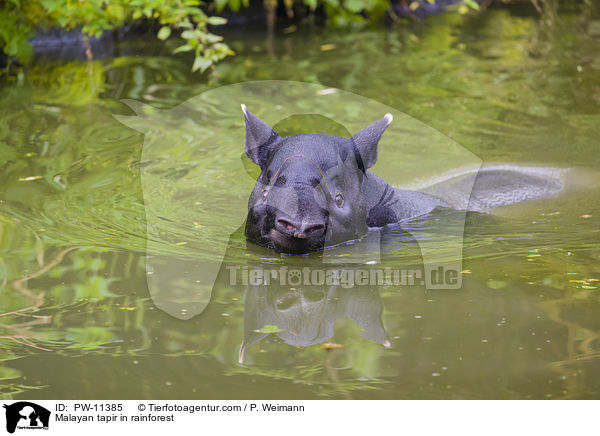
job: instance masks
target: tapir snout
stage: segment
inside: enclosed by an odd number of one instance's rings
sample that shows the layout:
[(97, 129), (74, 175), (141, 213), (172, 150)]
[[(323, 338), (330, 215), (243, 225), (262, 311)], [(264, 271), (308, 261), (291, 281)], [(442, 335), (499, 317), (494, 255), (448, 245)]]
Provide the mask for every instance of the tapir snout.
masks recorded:
[(276, 218), (276, 227), (277, 231), (295, 238), (303, 239), (313, 237), (318, 237), (323, 235), (326, 227), (326, 223), (324, 220), (320, 222), (294, 221), (290, 219), (280, 218)]

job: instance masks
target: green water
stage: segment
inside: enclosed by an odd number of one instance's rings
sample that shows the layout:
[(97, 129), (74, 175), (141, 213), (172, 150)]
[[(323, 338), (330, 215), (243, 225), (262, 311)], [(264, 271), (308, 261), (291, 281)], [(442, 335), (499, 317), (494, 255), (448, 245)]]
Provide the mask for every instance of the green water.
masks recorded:
[[(479, 17), (444, 15), (401, 29), (348, 32), (300, 31), (276, 34), (272, 40), (260, 33), (229, 37), (237, 55), (220, 64), (206, 77), (191, 74), (189, 59), (176, 57), (148, 40), (123, 42), (118, 52), (141, 54), (87, 62), (44, 62), (33, 65), (21, 78), (6, 82), (0, 92), (0, 355), (0, 395), (5, 398), (104, 398), (305, 398), (600, 398), (600, 390), (600, 136), (600, 16), (584, 5), (539, 18), (505, 10), (491, 10)], [(244, 237), (234, 231), (245, 221), (245, 202), (254, 183), (242, 166), (243, 122), (236, 94), (214, 94), (222, 86), (269, 79), (309, 82), (350, 92), (395, 109), (395, 119), (373, 171), (396, 183), (410, 183), (452, 168), (453, 160), (468, 156), (488, 162), (567, 168), (566, 191), (560, 196), (466, 217), (460, 290), (428, 290), (423, 286), (374, 286), (350, 290), (318, 286), (295, 289), (275, 286), (258, 292), (230, 284), (223, 269), (213, 286), (204, 282), (203, 268), (212, 263), (254, 267), (320, 265), (319, 256), (283, 257), (266, 250), (245, 249)], [(349, 132), (384, 114), (341, 97), (328, 107), (315, 97), (298, 98), (291, 90), (285, 101), (302, 113), (345, 114)], [(416, 241), (392, 228), (380, 266), (418, 267), (423, 260)], [(113, 115), (134, 115), (121, 100), (132, 99), (172, 114), (129, 123), (143, 129), (158, 120), (160, 135), (151, 138), (118, 122)], [(167, 294), (195, 284), (200, 292), (182, 306), (201, 313), (190, 318), (166, 313), (150, 287)], [(275, 124), (278, 120), (265, 109), (281, 104), (281, 95), (255, 92), (247, 105)], [(197, 119), (173, 109), (199, 94)], [(173, 269), (171, 275), (152, 281), (161, 264)], [(288, 309), (300, 300), (306, 311), (294, 318)], [(305, 337), (313, 337), (313, 345), (298, 344)], [(341, 261), (345, 254), (334, 251), (332, 259)]]

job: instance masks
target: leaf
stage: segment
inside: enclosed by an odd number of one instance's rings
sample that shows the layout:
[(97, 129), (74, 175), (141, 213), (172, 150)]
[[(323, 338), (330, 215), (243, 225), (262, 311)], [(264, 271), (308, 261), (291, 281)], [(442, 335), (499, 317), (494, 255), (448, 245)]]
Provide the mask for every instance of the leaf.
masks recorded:
[(33, 56), (33, 48), (31, 44), (27, 41), (25, 40), (21, 40), (18, 45), (17, 54), (16, 53), (17, 58), (20, 62), (24, 63), (30, 60)]
[(273, 333), (277, 333), (283, 331), (278, 326), (274, 325), (266, 325), (261, 328), (262, 329), (255, 330), (256, 332), (269, 334)]
[(181, 37), (185, 39), (190, 39), (197, 38), (198, 35), (197, 35), (196, 31), (192, 30), (186, 30), (182, 32)]
[(221, 37), (221, 36), (209, 33), (204, 33), (203, 32), (202, 37), (203, 42), (208, 43), (214, 43), (222, 41), (223, 37)]
[(212, 61), (208, 60), (201, 56), (197, 56), (192, 67), (192, 71), (194, 72), (199, 70), (203, 72), (209, 67), (212, 65)]
[(187, 52), (193, 50), (193, 48), (191, 45), (187, 44), (186, 44), (176, 48), (173, 52), (173, 54), (176, 54), (182, 52)]
[(163, 26), (159, 31), (157, 35), (158, 39), (162, 40), (166, 40), (171, 34), (171, 28), (168, 26)]
[(227, 21), (225, 18), (217, 16), (212, 16), (207, 19), (208, 24), (209, 24), (217, 26), (219, 25), (223, 25), (227, 23)]
[(359, 12), (363, 10), (364, 8), (364, 3), (360, 0), (346, 0), (344, 6), (350, 11), (355, 12)]
[(10, 56), (14, 56), (17, 54), (18, 42), (16, 39), (11, 39), (6, 45), (4, 48), (4, 52), (8, 55)]
[(223, 10), (227, 4), (228, 0), (215, 0), (216, 11), (219, 12)]
[(464, 0), (464, 4), (470, 8), (475, 10), (479, 10), (480, 8), (478, 3), (474, 0)]

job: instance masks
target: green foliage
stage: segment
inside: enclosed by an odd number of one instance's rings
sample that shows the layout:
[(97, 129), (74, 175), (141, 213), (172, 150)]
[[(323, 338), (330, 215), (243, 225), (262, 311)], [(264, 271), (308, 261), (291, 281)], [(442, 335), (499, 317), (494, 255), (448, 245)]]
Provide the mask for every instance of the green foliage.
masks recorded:
[[(127, 24), (150, 20), (160, 25), (157, 35), (158, 40), (166, 40), (178, 34), (185, 42), (175, 49), (173, 53), (192, 52), (194, 56), (192, 71), (202, 71), (234, 52), (223, 42), (221, 37), (208, 31), (207, 26), (218, 26), (227, 23), (223, 17), (208, 16), (201, 7), (205, 3), (199, 0), (34, 0), (25, 2), (20, 0), (8, 0), (0, 3), (0, 49), (11, 59), (15, 59), (23, 65), (32, 57), (32, 48), (27, 39), (32, 37), (37, 29), (47, 27), (57, 27), (68, 30), (80, 28), (86, 37), (100, 37), (104, 31), (112, 30)], [(292, 14), (294, 4), (307, 8), (312, 12), (321, 4), (329, 24), (335, 27), (361, 27), (368, 23), (380, 20), (389, 6), (389, 0), (283, 0), (288, 14)], [(215, 0), (213, 5), (218, 13), (227, 8), (235, 12), (241, 8), (249, 6), (249, 0)], [(478, 10), (480, 5), (474, 0), (464, 0), (457, 9), (460, 14), (468, 13), (469, 9)], [(418, 1), (413, 1), (409, 7), (414, 10), (421, 6)], [(426, 0), (432, 4), (436, 0)]]
[(22, 22), (19, 16), (14, 14), (19, 11), (20, 5), (19, 0), (11, 0), (4, 3), (0, 10), (0, 47), (5, 54), (12, 58), (17, 58), (21, 63), (26, 61), (32, 56), (32, 48), (26, 40), (34, 35), (32, 28), (27, 24)]
[(10, 0), (0, 5), (0, 47), (9, 57), (13, 57), (24, 63), (31, 57), (32, 49), (26, 38), (34, 36), (34, 30), (40, 26), (51, 27), (59, 27), (67, 30), (80, 28), (86, 37), (92, 36), (98, 37), (105, 31), (115, 29), (129, 23), (138, 22), (142, 20), (152, 20), (162, 25), (156, 36), (162, 41), (172, 36), (172, 30), (179, 31), (185, 43), (176, 49), (174, 53), (192, 51), (195, 56), (193, 71), (204, 71), (214, 63), (233, 53), (220, 37), (206, 30), (208, 25), (216, 26), (225, 24), (226, 20), (220, 17), (209, 17), (200, 7), (202, 3), (198, 0), (120, 0), (116, 1), (100, 0), (88, 0), (84, 2), (77, 0), (36, 0), (22, 3), (18, 0)]
[[(183, 37), (184, 43), (175, 49), (173, 53), (192, 52), (194, 56), (192, 71), (202, 71), (234, 52), (223, 42), (221, 37), (208, 31), (207, 26), (218, 26), (227, 23), (223, 17), (209, 16), (200, 7), (205, 3), (199, 0), (34, 0), (25, 2), (20, 0), (8, 0), (0, 3), (0, 49), (10, 58), (25, 64), (32, 57), (32, 48), (27, 39), (32, 37), (37, 29), (47, 27), (57, 27), (68, 30), (80, 28), (86, 37), (99, 37), (105, 31), (116, 29), (126, 24), (139, 22), (143, 20), (155, 22), (160, 25), (157, 35), (158, 40), (167, 40), (175, 34)], [(337, 27), (360, 27), (380, 19), (389, 7), (389, 0), (283, 0), (288, 14), (292, 14), (294, 4), (306, 7), (312, 12), (321, 4), (330, 25)], [(215, 0), (213, 5), (218, 13), (227, 8), (235, 12), (241, 8), (249, 6), (249, 0)], [(458, 9), (462, 15), (470, 9), (480, 9), (475, 0), (464, 0)], [(420, 3), (414, 0), (410, 5), (413, 10), (419, 7)], [(432, 4), (436, 0), (426, 0)]]
[[(192, 71), (204, 71), (233, 52), (221, 37), (209, 31), (208, 26), (218, 26), (227, 23), (223, 17), (208, 16), (202, 7), (207, 5), (218, 13), (226, 9), (236, 12), (249, 5), (249, 0), (86, 0), (5, 0), (0, 3), (0, 49), (10, 60), (14, 59), (24, 64), (32, 57), (32, 47), (26, 40), (35, 35), (35, 30), (46, 27), (57, 27), (65, 29), (81, 29), (86, 37), (92, 36), (99, 37), (104, 31), (116, 29), (124, 25), (148, 21), (158, 24), (157, 38), (162, 41), (179, 35), (184, 41), (173, 53), (190, 52), (194, 54)], [(390, 7), (390, 0), (282, 0), (289, 17), (293, 16), (294, 6), (307, 9), (311, 14), (321, 5), (329, 25), (336, 27), (363, 27), (368, 24), (378, 22)], [(481, 10), (477, 0), (462, 0), (449, 8), (462, 15)], [(540, 13), (547, 13), (550, 20), (560, 0), (541, 0), (542, 9), (536, 0), (505, 0), (505, 2), (516, 1), (531, 1)], [(437, 0), (411, 0), (404, 3), (412, 11), (416, 11), (426, 2), (434, 5)], [(279, 0), (265, 1), (265, 7), (273, 7)], [(392, 18), (398, 21), (398, 17), (391, 13)]]

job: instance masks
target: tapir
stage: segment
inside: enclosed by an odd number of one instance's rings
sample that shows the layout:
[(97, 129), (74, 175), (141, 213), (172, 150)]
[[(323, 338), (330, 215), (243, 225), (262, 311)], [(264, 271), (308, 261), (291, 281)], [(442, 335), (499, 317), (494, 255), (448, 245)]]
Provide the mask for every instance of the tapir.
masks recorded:
[[(435, 208), (453, 208), (462, 207), (471, 211), (488, 212), (497, 207), (554, 195), (562, 189), (562, 181), (511, 167), (486, 169), (478, 173), (468, 202), (463, 206), (453, 204), (436, 195), (394, 187), (369, 169), (377, 162), (379, 140), (394, 118), (388, 114), (348, 138), (323, 134), (302, 134), (282, 136), (242, 105), (245, 122), (245, 151), (250, 160), (260, 167), (260, 175), (249, 198), (245, 234), (248, 241), (288, 254), (304, 254), (362, 238), (372, 227), (381, 227), (394, 223), (401, 223), (432, 212)], [(458, 179), (448, 182), (449, 190), (462, 182)]]

